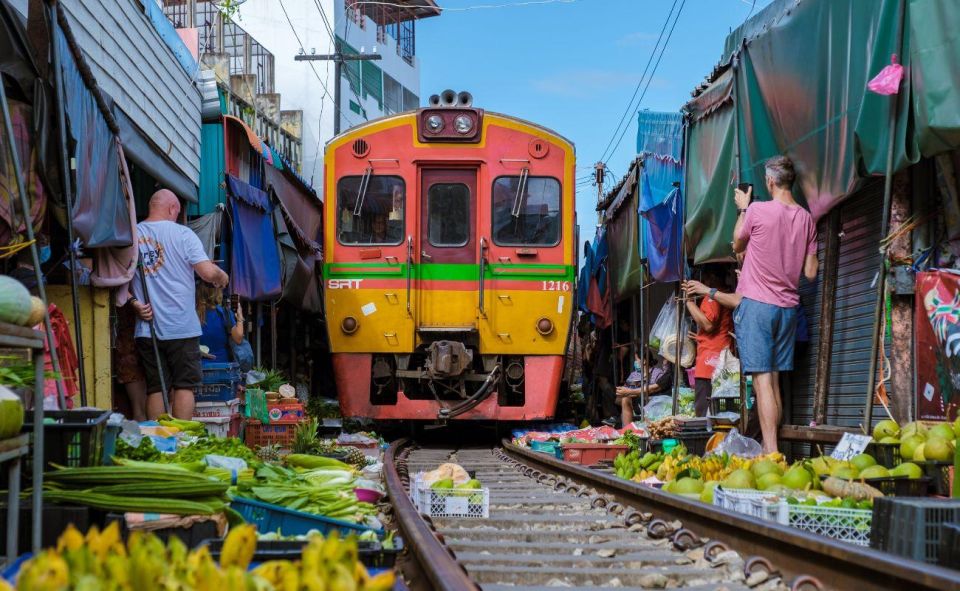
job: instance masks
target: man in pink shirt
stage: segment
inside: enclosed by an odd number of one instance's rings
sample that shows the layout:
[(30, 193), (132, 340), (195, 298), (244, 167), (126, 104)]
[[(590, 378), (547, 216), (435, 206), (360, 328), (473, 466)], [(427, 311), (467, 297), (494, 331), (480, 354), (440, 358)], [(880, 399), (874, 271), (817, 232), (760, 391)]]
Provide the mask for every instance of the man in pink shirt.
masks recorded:
[(772, 201), (751, 203), (752, 187), (746, 192), (735, 190), (738, 217), (734, 231), (734, 252), (746, 253), (736, 293), (742, 298), (733, 315), (742, 370), (753, 374), (753, 385), (757, 400), (765, 453), (777, 452), (777, 435), (782, 413), (779, 372), (792, 370), (796, 325), (796, 308), (799, 303), (798, 289), (801, 273), (811, 281), (816, 278), (818, 269), (816, 227), (811, 215), (794, 200), (791, 188), (797, 176), (792, 161), (783, 155), (767, 160), (765, 167), (765, 184)]

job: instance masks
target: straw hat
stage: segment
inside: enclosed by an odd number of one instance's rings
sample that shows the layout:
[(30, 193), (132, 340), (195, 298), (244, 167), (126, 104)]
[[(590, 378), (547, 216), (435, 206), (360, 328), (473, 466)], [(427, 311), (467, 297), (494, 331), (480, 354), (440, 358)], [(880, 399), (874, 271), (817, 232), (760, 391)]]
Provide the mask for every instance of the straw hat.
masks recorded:
[[(683, 368), (688, 368), (694, 366), (696, 359), (696, 346), (694, 341), (687, 336), (683, 341), (681, 348), (681, 358), (680, 363)], [(677, 363), (675, 358), (677, 343), (677, 338), (676, 334), (669, 334), (663, 341), (660, 348), (660, 354), (671, 363)]]

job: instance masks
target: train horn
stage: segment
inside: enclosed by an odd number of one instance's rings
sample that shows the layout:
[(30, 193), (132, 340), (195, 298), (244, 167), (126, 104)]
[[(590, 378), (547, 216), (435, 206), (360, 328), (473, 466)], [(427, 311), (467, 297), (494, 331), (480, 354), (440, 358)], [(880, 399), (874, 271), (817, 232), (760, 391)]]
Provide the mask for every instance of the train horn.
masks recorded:
[(430, 96), (428, 100), (428, 104), (432, 107), (436, 107), (440, 105), (440, 96), (436, 94)]
[(457, 96), (457, 102), (458, 106), (463, 107), (469, 107), (473, 104), (473, 99), (472, 94), (466, 91), (461, 91)]
[(457, 94), (453, 90), (447, 89), (442, 92), (440, 96), (440, 101), (443, 106), (452, 106), (456, 105), (457, 99)]

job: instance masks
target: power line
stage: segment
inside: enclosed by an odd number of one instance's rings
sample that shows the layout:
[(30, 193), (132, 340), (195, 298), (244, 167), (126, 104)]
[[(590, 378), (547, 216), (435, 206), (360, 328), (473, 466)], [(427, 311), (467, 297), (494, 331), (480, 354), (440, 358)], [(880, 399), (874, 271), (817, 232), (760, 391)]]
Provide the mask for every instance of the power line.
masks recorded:
[[(283, 2), (283, 0), (279, 0), (279, 4), (290, 27), (303, 53), (306, 54), (306, 50), (291, 20)], [(311, 69), (320, 83), (325, 95), (332, 100), (336, 100), (335, 99), (328, 89), (327, 86), (321, 78), (313, 63), (309, 62)], [(353, 123), (348, 116), (347, 117), (352, 127)]]
[[(644, 88), (637, 102), (637, 107), (639, 107), (643, 100), (664, 55), (667, 47), (677, 24), (681, 13), (685, 5), (686, 0), (682, 0), (670, 30), (658, 56), (656, 61)], [(626, 133), (631, 128), (628, 124), (623, 130), (612, 149), (607, 159), (611, 158), (622, 141)]]
[(607, 153), (614, 141), (622, 126), (624, 125), (633, 109), (634, 102), (638, 94), (655, 55), (672, 16), (678, 0), (674, 0), (669, 12), (661, 28), (660, 33), (652, 50), (640, 79), (637, 84), (633, 94), (610, 139), (601, 156), (600, 160), (605, 161), (607, 157)]

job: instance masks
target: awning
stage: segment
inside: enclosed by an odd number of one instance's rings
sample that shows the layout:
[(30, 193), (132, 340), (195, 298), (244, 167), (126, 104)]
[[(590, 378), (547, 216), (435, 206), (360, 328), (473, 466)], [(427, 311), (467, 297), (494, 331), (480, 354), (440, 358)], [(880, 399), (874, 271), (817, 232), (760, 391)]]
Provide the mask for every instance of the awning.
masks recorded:
[(280, 255), (272, 218), (272, 206), (266, 193), (228, 174), (227, 183), (232, 215), (232, 241), (230, 273), (232, 291), (245, 299), (256, 301), (275, 299), (282, 294)]
[(198, 202), (198, 189), (194, 182), (176, 168), (160, 148), (155, 145), (133, 121), (115, 103), (112, 110), (119, 129), (119, 136), (124, 149), (125, 156), (136, 164), (151, 176), (162, 186), (169, 189), (188, 202), (194, 203)]
[(639, 292), (643, 282), (640, 258), (639, 219), (637, 214), (638, 194), (636, 182), (639, 166), (632, 168), (631, 177), (621, 190), (614, 203), (620, 202), (621, 207), (612, 220), (607, 221), (607, 235), (609, 242), (608, 271), (611, 276), (611, 286), (615, 300), (622, 300)]
[(250, 145), (258, 154), (263, 155), (263, 150), (265, 145), (253, 130), (240, 118), (230, 115), (224, 115), (223, 117), (225, 124), (237, 126), (245, 133)]

